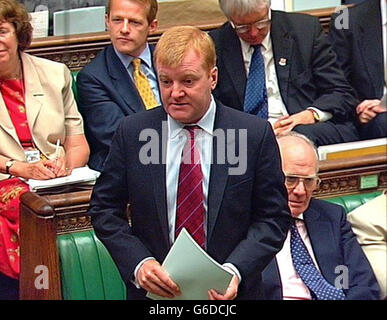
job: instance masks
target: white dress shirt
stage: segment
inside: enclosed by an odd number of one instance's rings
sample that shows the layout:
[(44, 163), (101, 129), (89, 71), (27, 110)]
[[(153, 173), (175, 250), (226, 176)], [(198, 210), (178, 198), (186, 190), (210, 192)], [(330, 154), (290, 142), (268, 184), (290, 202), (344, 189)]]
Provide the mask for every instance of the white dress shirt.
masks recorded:
[[(290, 229), (287, 235), (287, 237), (281, 250), (277, 253), (276, 257), (279, 270), (282, 287), (283, 299), (286, 300), (312, 300), (311, 295), (309, 290), (297, 273), (294, 267), (291, 255), (290, 242)], [(306, 227), (303, 221), (296, 220), (296, 225), (302, 239), (303, 240), (316, 268), (320, 271), (316, 260), (314, 255), (313, 250), (307, 231)], [(304, 219), (302, 214), (298, 216), (298, 219)]]
[[(168, 115), (168, 135), (166, 159), (166, 179), (167, 201), (167, 206), (170, 244), (175, 241), (175, 226), (176, 214), (177, 192), (180, 166), (180, 162), (182, 151), (187, 139), (187, 135), (183, 133), (184, 124), (176, 121)], [(212, 98), (210, 106), (206, 113), (196, 124), (202, 129), (200, 133), (195, 133), (195, 146), (199, 152), (201, 168), (203, 176), (203, 188), (205, 213), (204, 222), (204, 230), (206, 231), (207, 224), (208, 192), (210, 168), (212, 153), (212, 140), (216, 106)]]
[[(175, 231), (176, 211), (177, 193), (180, 165), (183, 148), (187, 139), (187, 135), (182, 131), (185, 125), (175, 120), (168, 115), (167, 117), (168, 133), (166, 157), (166, 187), (169, 236), (170, 243), (175, 242)], [(212, 155), (212, 150), (214, 126), (216, 109), (216, 103), (211, 95), (210, 106), (205, 114), (198, 122), (193, 124), (198, 126), (202, 129), (200, 133), (195, 133), (195, 145), (198, 150), (200, 157), (201, 168), (203, 176), (203, 189), (205, 214), (204, 219), (204, 229), (206, 234), (207, 226), (207, 219), (208, 197), (209, 184)], [(237, 268), (233, 265), (229, 263), (224, 263), (223, 267), (227, 268), (241, 280), (241, 276)], [(141, 261), (136, 267), (134, 274), (135, 276), (143, 263), (154, 258), (148, 257)], [(139, 288), (138, 281), (132, 282)]]

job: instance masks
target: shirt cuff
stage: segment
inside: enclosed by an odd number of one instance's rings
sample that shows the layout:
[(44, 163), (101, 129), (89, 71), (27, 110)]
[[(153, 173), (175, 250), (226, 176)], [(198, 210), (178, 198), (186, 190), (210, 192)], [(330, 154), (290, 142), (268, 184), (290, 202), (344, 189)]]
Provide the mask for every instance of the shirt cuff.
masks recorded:
[(240, 283), (242, 279), (241, 278), (240, 272), (238, 270), (233, 264), (229, 263), (225, 263), (221, 266), (229, 271), (238, 277), (239, 283)]
[(306, 109), (310, 109), (316, 111), (320, 119), (320, 120), (318, 121), (323, 122), (330, 120), (333, 116), (332, 113), (324, 111), (322, 111), (314, 107), (309, 107)]
[(137, 289), (141, 289), (140, 285), (139, 284), (137, 279), (137, 275), (138, 271), (142, 265), (146, 262), (150, 260), (157, 260), (153, 257), (148, 257), (139, 262), (135, 269), (131, 279), (131, 282), (135, 285)]

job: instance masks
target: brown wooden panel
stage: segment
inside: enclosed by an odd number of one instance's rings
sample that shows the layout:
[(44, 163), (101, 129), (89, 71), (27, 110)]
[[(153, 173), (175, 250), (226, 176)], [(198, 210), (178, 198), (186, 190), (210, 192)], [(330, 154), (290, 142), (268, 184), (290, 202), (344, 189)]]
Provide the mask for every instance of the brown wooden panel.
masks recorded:
[[(22, 196), (20, 231), (20, 249), (21, 263), (20, 286), (20, 299), (25, 300), (54, 300), (61, 299), (61, 288), (59, 266), (59, 260), (56, 242), (56, 228), (54, 219), (54, 209), (40, 197), (33, 193), (27, 193)], [(37, 277), (44, 274), (38, 268), (42, 266), (48, 271), (48, 289), (39, 287), (42, 283), (38, 281)]]
[[(33, 40), (30, 48), (25, 52), (52, 60), (64, 63), (73, 71), (80, 70), (92, 60), (104, 47), (110, 43), (108, 32), (99, 32), (97, 33), (92, 33), (76, 35), (60, 36), (52, 36)], [(148, 37), (149, 43), (156, 43), (164, 31), (172, 26), (181, 25), (193, 25), (198, 27), (203, 30), (208, 31), (218, 28), (226, 21), (225, 17), (216, 15), (205, 21), (202, 18), (198, 20), (181, 21), (171, 18), (173, 15), (167, 19), (163, 19), (159, 29)], [(325, 31), (329, 31), (329, 23), (331, 15), (334, 11), (334, 8), (321, 9), (304, 11), (302, 12), (318, 17)], [(174, 6), (181, 5), (175, 2)], [(164, 6), (168, 3), (163, 3)]]

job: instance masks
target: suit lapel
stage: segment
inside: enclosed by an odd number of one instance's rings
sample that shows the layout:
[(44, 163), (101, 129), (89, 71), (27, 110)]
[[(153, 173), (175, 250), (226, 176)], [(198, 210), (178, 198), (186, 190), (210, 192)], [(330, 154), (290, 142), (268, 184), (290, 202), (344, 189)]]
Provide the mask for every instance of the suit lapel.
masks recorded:
[(240, 41), (234, 30), (229, 23), (225, 26), (226, 31), (223, 35), (222, 42), (222, 46), (224, 53), (221, 58), (224, 59), (224, 63), (237, 95), (240, 101), (240, 105), (244, 106), (243, 105), (245, 91), (247, 79), (241, 47)]
[(382, 97), (383, 93), (384, 74), (380, 71), (383, 70), (383, 48), (380, 7), (380, 1), (375, 1), (370, 3), (368, 12), (362, 16), (359, 25), (359, 33), (358, 44), (362, 52), (363, 62), (373, 85), (377, 96)]
[(157, 211), (162, 231), (163, 229), (163, 236), (167, 244), (168, 249), (170, 246), (169, 233), (168, 216), (166, 202), (167, 197), (166, 196), (166, 150), (168, 134), (167, 120), (166, 115), (162, 108), (159, 108), (159, 112), (162, 113), (162, 117), (156, 117), (152, 127), (157, 129), (156, 130), (160, 138), (159, 143), (159, 158), (162, 164), (156, 164), (150, 165), (151, 174), (153, 187), (153, 191), (155, 202), (157, 207)]
[(144, 106), (135, 86), (128, 73), (124, 66), (115, 52), (113, 46), (108, 46), (106, 53), (106, 63), (109, 75), (111, 78), (114, 86), (119, 94), (125, 102), (128, 108), (132, 110), (132, 112), (138, 112), (144, 110)]
[(332, 230), (331, 225), (328, 220), (321, 220), (321, 215), (325, 214), (314, 209), (313, 204), (313, 198), (310, 205), (308, 209), (304, 214), (305, 223), (312, 246), (315, 258), (319, 266), (321, 272), (328, 281), (332, 281), (330, 275), (334, 274), (334, 272), (336, 265), (336, 259), (333, 258), (335, 250), (333, 244), (332, 244), (335, 240)]
[(289, 35), (286, 29), (283, 25), (281, 19), (279, 15), (276, 11), (272, 11), (272, 22), (270, 34), (273, 48), (273, 56), (280, 92), (283, 100), (285, 104), (287, 104), (288, 88), (291, 62), (293, 41)]
[[(228, 167), (227, 163), (223, 164), (222, 165), (222, 161), (217, 161), (216, 155), (217, 155), (218, 142), (217, 139), (213, 139), (213, 145), (212, 149), (213, 159), (211, 166), (210, 175), (209, 187), (208, 194), (208, 208), (207, 217), (208, 221), (207, 228), (207, 243), (211, 240), (212, 235), (220, 209), (220, 207), (227, 182), (228, 178)], [(221, 128), (225, 130), (228, 128), (231, 128), (231, 119), (226, 118), (223, 111), (223, 107), (217, 102), (217, 108), (215, 117), (214, 130)], [(235, 142), (233, 141), (227, 141), (227, 145)], [(236, 146), (236, 150), (238, 150), (238, 146)], [(225, 147), (229, 149), (229, 146)]]
[(40, 80), (39, 76), (30, 59), (27, 55), (21, 53), (21, 57), (23, 65), (23, 69), (25, 92), (25, 102), (28, 122), (31, 132), (33, 129), (36, 119), (40, 112), (45, 100), (45, 96)]
[(1, 119), (0, 123), (0, 127), (6, 132), (19, 144), (19, 139), (18, 139), (16, 131), (13, 125), (6, 106), (2, 96), (0, 93), (0, 119)]

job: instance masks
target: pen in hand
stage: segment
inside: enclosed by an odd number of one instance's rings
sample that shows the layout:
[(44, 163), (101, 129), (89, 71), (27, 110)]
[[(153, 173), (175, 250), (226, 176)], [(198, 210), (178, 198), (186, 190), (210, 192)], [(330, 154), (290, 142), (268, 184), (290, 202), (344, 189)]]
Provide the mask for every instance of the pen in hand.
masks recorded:
[(59, 151), (60, 143), (60, 139), (57, 139), (55, 153), (55, 165), (59, 157)]

